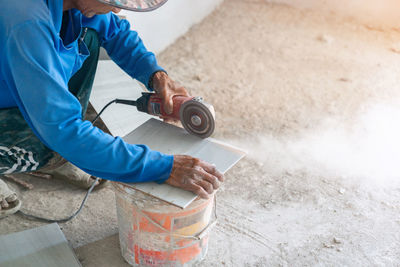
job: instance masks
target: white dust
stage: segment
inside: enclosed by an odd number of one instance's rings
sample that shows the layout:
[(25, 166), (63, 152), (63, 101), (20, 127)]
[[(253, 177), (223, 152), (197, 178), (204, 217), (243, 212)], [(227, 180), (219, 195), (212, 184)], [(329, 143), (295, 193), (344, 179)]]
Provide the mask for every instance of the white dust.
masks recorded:
[(343, 120), (335, 119), (326, 120), (321, 126), (293, 137), (287, 138), (268, 136), (259, 137), (257, 141), (249, 144), (249, 157), (255, 160), (267, 170), (272, 173), (293, 172), (300, 171), (327, 177), (339, 177), (349, 180), (357, 181), (372, 186), (378, 186), (384, 188), (400, 185), (400, 107), (380, 105), (375, 105), (359, 116), (355, 123), (346, 126)]

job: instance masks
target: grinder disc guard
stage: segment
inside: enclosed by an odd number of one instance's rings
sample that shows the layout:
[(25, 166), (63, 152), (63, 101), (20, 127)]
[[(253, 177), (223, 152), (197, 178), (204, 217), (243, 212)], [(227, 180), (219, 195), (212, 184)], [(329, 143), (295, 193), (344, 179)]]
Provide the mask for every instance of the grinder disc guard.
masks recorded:
[(215, 128), (215, 112), (213, 106), (207, 103), (205, 103), (201, 97), (196, 97), (183, 103), (180, 109), (180, 116), (181, 122), (185, 129), (191, 134), (196, 135), (202, 138), (206, 138), (210, 136), (213, 132)]

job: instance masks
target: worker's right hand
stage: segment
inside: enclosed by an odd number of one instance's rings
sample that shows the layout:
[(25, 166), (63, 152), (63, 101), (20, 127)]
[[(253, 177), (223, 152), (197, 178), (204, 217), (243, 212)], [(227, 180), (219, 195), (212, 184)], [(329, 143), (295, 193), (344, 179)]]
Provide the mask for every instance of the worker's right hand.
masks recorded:
[(166, 181), (167, 184), (187, 190), (192, 192), (196, 194), (203, 199), (207, 199), (219, 188), (220, 184), (224, 179), (223, 175), (216, 169), (215, 165), (210, 164), (197, 158), (185, 155), (174, 155), (174, 160), (172, 170), (170, 176)]
[(152, 80), (154, 90), (158, 96), (162, 99), (164, 108), (166, 113), (169, 114), (173, 113), (173, 96), (191, 96), (186, 89), (178, 83), (172, 80), (165, 72), (159, 71), (154, 74)]

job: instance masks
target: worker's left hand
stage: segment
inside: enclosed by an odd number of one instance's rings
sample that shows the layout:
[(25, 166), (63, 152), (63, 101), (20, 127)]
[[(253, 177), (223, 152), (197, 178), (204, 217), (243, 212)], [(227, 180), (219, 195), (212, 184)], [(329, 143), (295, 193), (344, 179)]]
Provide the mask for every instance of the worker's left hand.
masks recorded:
[(154, 90), (161, 99), (163, 99), (163, 105), (166, 113), (170, 115), (173, 111), (173, 97), (177, 95), (184, 96), (190, 96), (186, 89), (170, 78), (165, 72), (160, 71), (155, 73), (153, 77), (153, 81), (152, 82)]
[(192, 157), (188, 155), (174, 155), (174, 159), (173, 163), (172, 170), (169, 177), (165, 182), (170, 185), (192, 192), (196, 194), (200, 197), (204, 199), (208, 199), (219, 187), (220, 183), (224, 181), (224, 175), (218, 171), (215, 166), (209, 163), (204, 161), (197, 158)]

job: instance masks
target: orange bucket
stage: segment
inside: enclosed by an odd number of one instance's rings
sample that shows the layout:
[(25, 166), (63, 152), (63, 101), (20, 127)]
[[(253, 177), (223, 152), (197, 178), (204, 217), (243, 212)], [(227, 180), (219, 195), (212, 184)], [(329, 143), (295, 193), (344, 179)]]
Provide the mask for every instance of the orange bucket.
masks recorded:
[(207, 252), (208, 244), (208, 235), (210, 227), (215, 224), (216, 221), (211, 222), (214, 204), (214, 197), (207, 200), (197, 199), (184, 209), (179, 208), (136, 190), (126, 185), (119, 183), (113, 183), (116, 199), (119, 230), (119, 236), (122, 255), (127, 262), (133, 266), (190, 266), (203, 260)]

